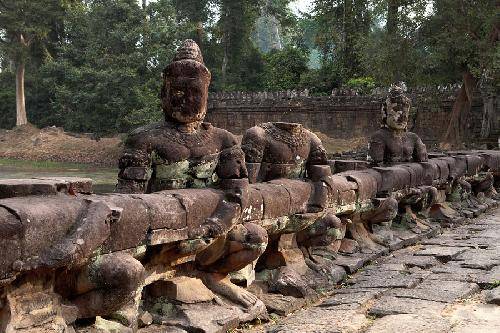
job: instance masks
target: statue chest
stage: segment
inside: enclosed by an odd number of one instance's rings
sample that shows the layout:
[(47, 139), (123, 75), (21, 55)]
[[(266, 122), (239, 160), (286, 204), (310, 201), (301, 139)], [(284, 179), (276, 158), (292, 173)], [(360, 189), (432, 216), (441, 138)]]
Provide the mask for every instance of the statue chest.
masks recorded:
[(414, 145), (412, 141), (406, 136), (402, 135), (403, 136), (397, 136), (389, 137), (386, 143), (386, 153), (385, 159), (392, 162), (404, 162), (411, 161), (413, 155)]
[(219, 150), (214, 147), (206, 146), (201, 146), (188, 147), (178, 144), (165, 144), (153, 150), (152, 157), (152, 175), (148, 191), (152, 192), (170, 189), (189, 188), (202, 188), (212, 186), (217, 180), (216, 169), (219, 159)]
[(310, 148), (308, 142), (297, 145), (290, 145), (286, 143), (274, 140), (270, 140), (266, 147), (263, 160), (261, 164), (259, 178), (264, 181), (280, 178), (301, 178), (305, 177), (305, 167), (309, 154)]

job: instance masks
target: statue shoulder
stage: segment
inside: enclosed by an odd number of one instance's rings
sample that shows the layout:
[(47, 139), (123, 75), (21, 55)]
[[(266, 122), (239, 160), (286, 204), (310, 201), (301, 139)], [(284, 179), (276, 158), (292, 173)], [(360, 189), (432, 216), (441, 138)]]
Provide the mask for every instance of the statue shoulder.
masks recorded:
[(164, 127), (164, 122), (158, 122), (156, 123), (148, 124), (135, 129), (130, 132), (125, 140), (125, 146), (128, 148), (142, 148), (147, 145), (148, 141), (155, 133), (159, 134), (160, 130)]
[(246, 130), (243, 136), (242, 141), (242, 145), (243, 145), (249, 142), (262, 142), (264, 141), (266, 136), (265, 129), (262, 127), (257, 125)]
[(237, 136), (230, 132), (224, 129), (216, 127), (209, 123), (203, 123), (202, 125), (204, 129), (205, 130), (210, 131), (213, 133), (214, 137), (218, 138), (221, 145), (221, 149), (231, 148), (231, 147), (239, 145), (239, 140)]
[(421, 141), (421, 139), (416, 133), (412, 132), (406, 132), (407, 136), (412, 142), (416, 142)]
[(311, 130), (305, 129), (306, 134), (310, 139), (311, 145), (322, 145), (322, 142), (320, 138), (313, 132)]
[(386, 142), (390, 136), (390, 135), (389, 131), (383, 128), (382, 128), (378, 130), (371, 135), (369, 141), (372, 142)]

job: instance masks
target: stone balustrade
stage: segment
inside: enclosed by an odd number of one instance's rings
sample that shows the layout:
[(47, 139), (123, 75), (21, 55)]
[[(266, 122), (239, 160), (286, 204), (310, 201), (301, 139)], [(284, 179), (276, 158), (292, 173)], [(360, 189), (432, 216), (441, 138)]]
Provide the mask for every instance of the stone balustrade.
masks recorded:
[[(54, 296), (52, 288), (40, 288), (39, 273), (18, 269), (18, 265), (56, 245), (74, 229), (83, 205), (89, 202), (104, 202), (113, 212), (109, 235), (101, 245), (84, 259), (94, 260), (107, 253), (127, 252), (139, 259), (146, 268), (146, 277), (138, 292), (138, 298), (148, 285), (160, 280), (170, 281), (174, 276), (190, 276), (189, 268), (194, 255), (175, 252), (182, 242), (190, 242), (190, 231), (202, 225), (207, 218), (213, 215), (218, 204), (223, 198), (223, 193), (215, 189), (189, 189), (164, 191), (151, 194), (91, 194), (91, 180), (66, 178), (62, 179), (41, 178), (32, 180), (0, 180), (0, 316), (5, 324), (0, 326), (0, 331), (17, 332), (25, 328), (41, 327), (48, 322), (62, 329), (67, 329), (59, 302), (60, 296)], [(342, 219), (356, 220), (352, 217), (373, 210), (379, 200), (392, 197), (401, 202), (417, 188), (424, 186), (436, 188), (440, 195), (438, 201), (443, 202), (459, 179), (470, 180), (472, 195), (482, 191), (473, 187), (486, 176), (493, 176), (497, 186), (500, 175), (500, 151), (473, 151), (451, 152), (422, 163), (409, 163), (388, 167), (371, 168), (359, 161), (331, 163), (332, 171), (340, 171), (325, 179), (328, 189), (325, 209), (317, 213), (307, 213), (307, 205), (317, 192), (313, 182), (298, 180), (281, 179), (250, 185), (248, 202), (238, 209), (233, 217), (233, 224), (252, 222), (263, 226), (271, 237), (278, 235), (294, 235), (309, 227), (326, 213), (331, 213)], [(50, 291), (52, 308), (40, 320), (33, 312), (37, 302), (27, 306), (31, 296)], [(226, 329), (231, 326), (196, 323), (192, 317), (186, 326), (214, 331)], [(358, 268), (359, 264), (337, 258), (335, 264), (337, 268), (343, 267), (349, 272)], [(269, 282), (269, 287), (273, 294), (280, 293), (297, 298), (297, 294)], [(239, 312), (233, 315), (233, 326), (240, 322), (256, 318)], [(332, 278), (333, 270), (327, 274), (334, 284), (346, 274), (343, 269), (338, 278)], [(156, 251), (162, 251), (161, 264), (151, 259)], [(27, 280), (34, 289), (24, 294), (19, 290), (26, 287)], [(293, 245), (279, 245), (283, 251), (293, 250)], [(243, 280), (249, 285), (253, 279), (244, 274)], [(269, 299), (269, 294), (263, 293), (262, 299)], [(68, 262), (66, 267), (70, 268), (76, 263)], [(291, 239), (283, 236), (282, 244)], [(266, 301), (269, 311), (274, 306)], [(51, 285), (48, 278), (43, 286)], [(314, 265), (328, 265), (321, 261)], [(478, 209), (470, 208), (474, 215)]]

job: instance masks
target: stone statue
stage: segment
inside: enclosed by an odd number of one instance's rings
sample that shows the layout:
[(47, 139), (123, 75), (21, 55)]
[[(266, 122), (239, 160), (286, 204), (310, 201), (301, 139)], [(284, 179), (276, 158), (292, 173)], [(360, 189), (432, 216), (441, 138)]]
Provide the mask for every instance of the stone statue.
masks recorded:
[(228, 273), (239, 270), (258, 258), (264, 250), (267, 243), (267, 234), (263, 228), (251, 223), (233, 225), (246, 203), (248, 188), (247, 172), (243, 153), (235, 136), (227, 131), (213, 126), (203, 121), (207, 111), (207, 100), (211, 74), (204, 64), (201, 52), (197, 44), (191, 40), (186, 40), (177, 52), (171, 64), (164, 69), (161, 101), (165, 117), (163, 121), (139, 128), (131, 133), (125, 143), (125, 151), (119, 161), (119, 169), (117, 191), (123, 193), (148, 193), (172, 189), (215, 187), (223, 189), (226, 194), (225, 199), (221, 201), (213, 216), (206, 219), (205, 223), (190, 233), (191, 240), (178, 245), (183, 253), (196, 253), (196, 263), (199, 270), (204, 273), (199, 275), (208, 287), (232, 300), (245, 306), (253, 306), (258, 300), (254, 295), (231, 283), (227, 277)]
[[(271, 122), (258, 125), (247, 130), (242, 139), (242, 147), (244, 151), (251, 182), (269, 181), (281, 178), (310, 180), (313, 184), (313, 192), (307, 208), (308, 213), (315, 213), (323, 211), (328, 195), (329, 182), (325, 179), (332, 174), (328, 164), (326, 152), (319, 138), (313, 133), (297, 123)], [(322, 217), (316, 220), (313, 224), (302, 230), (296, 230), (297, 234), (296, 241), (306, 257), (314, 260), (312, 255), (315, 249), (326, 248), (345, 233), (345, 227), (333, 213), (325, 213)], [(273, 235), (267, 250), (262, 260), (266, 260), (266, 254), (275, 265), (280, 235)]]
[(373, 165), (377, 166), (390, 165), (394, 163), (407, 162), (422, 162), (428, 160), (427, 152), (425, 146), (417, 134), (407, 131), (409, 112), (411, 104), (411, 100), (404, 94), (404, 89), (394, 84), (390, 89), (389, 94), (382, 107), (382, 124), (381, 129), (374, 133), (370, 139), (369, 146), (369, 156)]
[[(381, 129), (374, 133), (370, 139), (369, 146), (369, 158), (374, 166), (390, 166), (410, 162), (424, 162), (428, 161), (428, 157), (426, 147), (421, 140), (418, 135), (407, 130), (409, 113), (411, 105), (411, 101), (405, 94), (405, 89), (404, 84), (390, 86), (389, 94), (382, 106), (382, 125)], [(400, 204), (405, 212), (402, 219), (406, 221), (413, 221), (419, 228), (424, 229), (428, 228), (417, 215), (413, 212), (412, 207), (420, 207), (419, 211), (424, 211), (430, 207), (434, 201), (435, 195), (435, 189), (431, 186), (424, 186), (407, 195), (406, 197), (400, 200)], [(372, 213), (385, 215), (394, 217), (396, 212), (397, 206), (394, 199), (390, 199), (388, 211), (382, 206)], [(383, 222), (382, 225), (386, 224), (390, 224), (390, 222)], [(377, 241), (377, 243), (386, 243)]]
[[(56, 214), (47, 213), (47, 219), (59, 224), (47, 230), (41, 227), (38, 231), (43, 240), (48, 242), (63, 232), (59, 229), (67, 230), (65, 236), (58, 242), (47, 248), (43, 248), (36, 254), (25, 260), (18, 260), (13, 263), (14, 270), (22, 273), (32, 271), (43, 272), (56, 270), (54, 291), (63, 296), (66, 310), (64, 315), (66, 323), (71, 324), (75, 319), (91, 318), (97, 315), (109, 315), (118, 310), (125, 305), (135, 297), (135, 292), (143, 281), (144, 275), (144, 269), (141, 263), (130, 255), (125, 253), (114, 253), (92, 256), (110, 236), (110, 225), (120, 217), (120, 210), (112, 208), (107, 204), (100, 201), (83, 200), (81, 206), (73, 204), (79, 200), (65, 199), (73, 203), (67, 206), (67, 212)], [(9, 228), (10, 232), (6, 238), (14, 240), (22, 238), (27, 229), (26, 224), (35, 220), (30, 214), (36, 215), (37, 211), (47, 209), (49, 200), (42, 197), (32, 199), (27, 205), (14, 200), (9, 208), (21, 211), (27, 207), (31, 207), (32, 211), (18, 215), (19, 220), (10, 212), (0, 207), (0, 221), (10, 220)], [(76, 222), (67, 216), (76, 215)], [(0, 232), (4, 229), (5, 225), (0, 224)], [(72, 213), (76, 206), (78, 210)], [(31, 246), (35, 247), (33, 240)]]
[(308, 174), (313, 173), (311, 167), (315, 165), (328, 165), (327, 162), (326, 152), (317, 136), (313, 133), (304, 128), (301, 124), (295, 123), (275, 122), (273, 123), (264, 123), (253, 127), (247, 130), (242, 140), (242, 147), (244, 151), (249, 175), (250, 182), (268, 181), (273, 179), (282, 178), (306, 178)]

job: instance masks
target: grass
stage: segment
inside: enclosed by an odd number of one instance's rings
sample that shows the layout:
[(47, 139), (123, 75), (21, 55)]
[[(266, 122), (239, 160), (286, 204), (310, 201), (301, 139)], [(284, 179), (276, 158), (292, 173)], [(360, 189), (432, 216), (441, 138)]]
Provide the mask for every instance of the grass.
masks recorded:
[(33, 161), (13, 159), (4, 158), (0, 158), (0, 166), (8, 167), (12, 167), (20, 169), (26, 169), (31, 170), (38, 169), (42, 169), (46, 170), (51, 169), (67, 169), (90, 170), (100, 169), (105, 170), (115, 170), (111, 168), (97, 168), (94, 166), (89, 164), (73, 163), (62, 162), (48, 161)]

